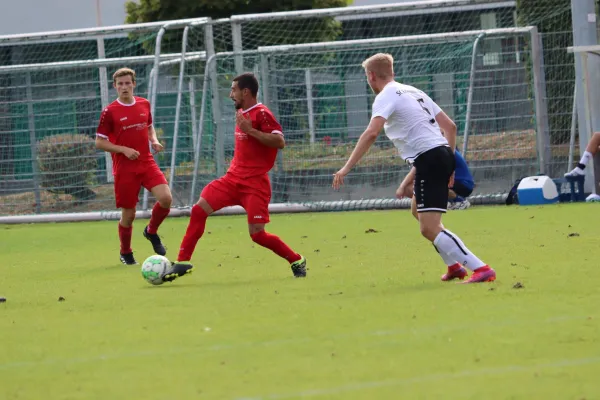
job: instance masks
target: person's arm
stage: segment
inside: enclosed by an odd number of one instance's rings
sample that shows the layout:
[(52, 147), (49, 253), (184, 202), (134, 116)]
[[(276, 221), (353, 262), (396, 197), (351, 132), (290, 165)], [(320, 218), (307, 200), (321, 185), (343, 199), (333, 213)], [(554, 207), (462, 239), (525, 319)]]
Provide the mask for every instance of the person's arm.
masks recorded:
[(152, 148), (156, 153), (160, 152), (164, 150), (163, 146), (158, 139), (156, 132), (153, 125), (150, 125), (148, 128), (149, 140)]
[(442, 133), (448, 142), (451, 149), (454, 153), (456, 146), (457, 128), (454, 122), (448, 116), (444, 111), (440, 110), (440, 112), (436, 114), (435, 119), (439, 126)]
[[(252, 123), (249, 116), (244, 116), (242, 112), (238, 112), (236, 116), (236, 123), (241, 130), (245, 133), (255, 138), (262, 144), (268, 147), (282, 149), (285, 147), (285, 141), (282, 132), (279, 130), (273, 130), (270, 132), (264, 132), (258, 129), (252, 128)], [(261, 121), (261, 126), (263, 124)]]
[(97, 130), (95, 144), (96, 148), (108, 152), (118, 154), (124, 154), (128, 159), (134, 160), (138, 158), (139, 154), (136, 150), (126, 147), (114, 144), (109, 140), (114, 131), (114, 127), (112, 115), (108, 107), (102, 111)]
[[(433, 104), (433, 109), (435, 117), (436, 122), (437, 122), (442, 134), (446, 139), (452, 152), (455, 153), (456, 147), (457, 128), (454, 122), (448, 116), (436, 103), (431, 100)], [(453, 172), (449, 180), (448, 187), (452, 188), (454, 185), (455, 172)]]
[(105, 138), (99, 135), (97, 135), (95, 142), (95, 148), (108, 152), (117, 154), (121, 154), (125, 155), (128, 159), (133, 160), (137, 159), (139, 156), (139, 152), (131, 148), (114, 144), (109, 141), (108, 138)]
[(333, 188), (338, 189), (343, 183), (343, 179), (360, 160), (376, 140), (386, 121), (386, 119), (380, 116), (378, 116), (373, 118), (366, 129), (361, 135), (351, 155), (342, 169), (339, 170), (334, 176)]
[(413, 166), (400, 185), (397, 190), (396, 193), (397, 198), (401, 199), (401, 198), (405, 197), (412, 198), (413, 184), (415, 179), (416, 173), (416, 168)]

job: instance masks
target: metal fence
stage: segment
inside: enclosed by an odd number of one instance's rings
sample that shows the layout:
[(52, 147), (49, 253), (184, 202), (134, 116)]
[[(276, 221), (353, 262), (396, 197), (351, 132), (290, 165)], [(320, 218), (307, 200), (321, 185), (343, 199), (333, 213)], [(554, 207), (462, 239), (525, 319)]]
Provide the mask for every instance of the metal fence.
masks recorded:
[[(374, 199), (389, 199), (405, 168), (382, 140), (342, 194), (324, 190), (332, 169), (338, 167), (368, 120), (371, 97), (359, 65), (371, 51), (386, 51), (395, 54), (398, 79), (426, 90), (458, 123), (467, 155), (481, 194), (505, 193), (516, 177), (565, 167), (564, 145), (550, 146), (548, 116), (546, 87), (548, 75), (537, 55), (548, 42), (562, 52), (563, 42), (531, 40), (531, 29), (501, 31), (514, 25), (514, 1), (468, 0), (441, 0), (416, 3), (238, 16), (215, 21), (205, 18), (83, 30), (0, 37), (0, 215), (110, 210), (114, 208), (110, 166), (104, 153), (85, 154), (87, 174), (73, 175), (78, 187), (85, 186), (93, 192), (68, 193), (73, 182), (41, 169), (39, 150), (52, 145), (57, 134), (76, 134), (92, 140), (100, 110), (112, 99), (108, 70), (131, 65), (138, 72), (138, 94), (151, 98), (156, 128), (167, 149), (157, 159), (173, 188), (176, 206), (189, 206), (204, 183), (224, 172), (232, 155), (233, 107), (227, 98), (231, 77), (243, 71), (255, 71), (263, 88), (259, 98), (274, 110), (285, 128), (288, 147), (280, 156), (273, 174), (274, 202), (311, 204), (326, 201), (351, 201), (358, 208)], [(435, 38), (438, 33), (472, 31), (439, 38), (461, 37), (446, 43)], [(58, 157), (68, 159), (85, 145), (85, 140)], [(139, 206), (148, 208), (147, 192)], [(549, 151), (560, 153), (558, 161)], [(211, 55), (216, 62), (207, 65)]]

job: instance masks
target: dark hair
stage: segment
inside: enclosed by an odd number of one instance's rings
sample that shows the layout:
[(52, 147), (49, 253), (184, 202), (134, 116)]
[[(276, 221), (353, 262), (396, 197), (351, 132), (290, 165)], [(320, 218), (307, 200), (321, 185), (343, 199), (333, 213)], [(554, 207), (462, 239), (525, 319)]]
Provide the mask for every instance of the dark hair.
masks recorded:
[(238, 88), (241, 90), (245, 89), (249, 89), (253, 97), (256, 97), (258, 92), (259, 86), (257, 79), (253, 73), (243, 73), (232, 80), (238, 83)]

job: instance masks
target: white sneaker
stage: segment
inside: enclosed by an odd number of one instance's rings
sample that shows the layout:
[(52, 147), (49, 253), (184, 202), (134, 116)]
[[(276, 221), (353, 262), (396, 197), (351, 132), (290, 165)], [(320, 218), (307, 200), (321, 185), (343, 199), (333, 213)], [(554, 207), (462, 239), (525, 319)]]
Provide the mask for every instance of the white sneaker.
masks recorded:
[(564, 175), (566, 177), (573, 177), (585, 175), (585, 171), (578, 167), (576, 167), (571, 171), (569, 172)]
[(600, 202), (600, 195), (591, 193), (586, 199), (586, 202)]
[(448, 210), (463, 210), (468, 208), (472, 205), (470, 203), (466, 198), (464, 201), (458, 202), (448, 202)]

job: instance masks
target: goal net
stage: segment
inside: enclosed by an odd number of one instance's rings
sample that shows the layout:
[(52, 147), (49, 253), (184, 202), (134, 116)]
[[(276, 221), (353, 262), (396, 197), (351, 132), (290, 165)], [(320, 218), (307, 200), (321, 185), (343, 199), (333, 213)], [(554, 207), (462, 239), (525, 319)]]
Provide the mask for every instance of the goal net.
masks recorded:
[[(537, 123), (533, 77), (530, 29), (518, 28), (402, 37), (263, 47), (242, 57), (246, 70), (255, 70), (261, 82), (260, 100), (269, 106), (284, 126), (287, 146), (280, 154), (272, 174), (273, 203), (300, 204), (300, 209), (355, 209), (407, 207), (408, 203), (394, 199), (395, 190), (409, 169), (383, 134), (364, 159), (349, 175), (346, 186), (338, 193), (331, 189), (332, 174), (343, 166), (361, 133), (368, 124), (373, 96), (367, 84), (361, 64), (364, 59), (378, 51), (394, 55), (396, 76), (399, 81), (423, 89), (456, 121), (459, 133), (458, 148), (464, 151), (477, 184), (475, 201), (498, 203), (517, 177), (537, 173), (540, 167), (536, 141)], [(199, 154), (196, 182), (190, 189), (191, 198), (198, 194), (204, 184), (226, 169), (233, 155), (234, 109), (228, 97), (231, 79), (235, 74), (236, 55), (224, 54), (216, 57), (214, 85), (206, 85), (205, 110), (212, 110), (203, 114), (205, 129)], [(193, 181), (193, 166), (189, 164), (184, 168), (176, 168), (175, 175)], [(211, 67), (208, 63), (205, 75), (210, 82)], [(464, 142), (465, 132), (469, 142)]]

